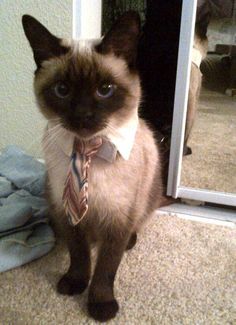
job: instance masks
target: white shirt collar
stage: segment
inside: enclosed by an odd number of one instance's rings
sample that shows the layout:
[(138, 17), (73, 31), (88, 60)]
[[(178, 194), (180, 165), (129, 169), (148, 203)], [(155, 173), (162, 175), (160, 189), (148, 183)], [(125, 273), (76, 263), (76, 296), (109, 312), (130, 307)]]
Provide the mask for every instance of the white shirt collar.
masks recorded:
[(109, 131), (107, 135), (108, 140), (113, 144), (114, 144), (116, 148), (124, 159), (128, 161), (135, 139), (135, 137), (138, 125), (138, 115), (135, 115), (125, 123), (124, 124), (113, 131)]
[[(128, 160), (133, 146), (138, 125), (138, 115), (136, 114), (121, 126), (117, 128), (112, 131), (110, 130), (105, 132), (105, 136), (109, 141), (106, 146), (104, 144), (101, 148), (96, 155), (100, 157), (111, 162), (115, 159), (118, 150), (123, 159)], [(75, 136), (74, 134), (60, 126), (50, 121), (49, 120), (47, 128), (47, 135), (49, 135), (51, 139), (55, 139), (57, 146), (61, 148), (64, 153), (68, 156), (71, 156), (72, 153)]]

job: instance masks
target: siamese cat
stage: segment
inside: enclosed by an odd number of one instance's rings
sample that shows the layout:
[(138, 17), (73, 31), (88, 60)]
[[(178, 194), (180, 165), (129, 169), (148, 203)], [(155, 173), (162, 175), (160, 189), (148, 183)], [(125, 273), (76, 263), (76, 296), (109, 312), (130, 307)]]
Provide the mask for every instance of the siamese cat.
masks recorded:
[(187, 112), (185, 132), (184, 145), (183, 154), (188, 155), (192, 153), (191, 148), (187, 145), (190, 134), (196, 118), (198, 103), (201, 88), (202, 80), (202, 74), (200, 70), (200, 65), (202, 61), (206, 56), (207, 50), (207, 39), (203, 39), (198, 36), (195, 31), (193, 50), (192, 48), (192, 60), (191, 64), (190, 83), (188, 95), (188, 101)]
[[(70, 265), (68, 271), (58, 282), (57, 289), (59, 293), (68, 295), (81, 294), (89, 284), (88, 303), (88, 314), (98, 321), (104, 321), (115, 317), (119, 307), (114, 295), (114, 279), (125, 249), (131, 249), (135, 245), (138, 230), (151, 213), (160, 205), (162, 194), (160, 159), (158, 149), (152, 132), (145, 122), (138, 116), (141, 97), (140, 80), (135, 65), (137, 47), (140, 31), (140, 20), (137, 13), (131, 11), (124, 14), (101, 40), (96, 42), (63, 40), (51, 34), (44, 26), (31, 16), (25, 14), (22, 20), (25, 34), (32, 48), (37, 67), (34, 80), (34, 90), (39, 108), (48, 121), (43, 140), (43, 147), (48, 177), (47, 195), (51, 205), (51, 213), (56, 223), (60, 226), (67, 241), (70, 255)], [(91, 266), (90, 253), (92, 242), (99, 248), (94, 273), (91, 278)], [(94, 141), (100, 142), (88, 158), (80, 146), (86, 147)], [(81, 217), (81, 205), (84, 209)], [(80, 167), (85, 174), (80, 174)], [(77, 192), (83, 190), (82, 194)]]
[(202, 74), (200, 68), (200, 64), (205, 58), (207, 54), (208, 43), (207, 32), (208, 26), (212, 17), (231, 17), (233, 9), (233, 1), (229, 0), (198, 0), (197, 4), (197, 8), (195, 28), (194, 42), (192, 54), (192, 59), (190, 80), (190, 84), (188, 102), (188, 108), (187, 112), (186, 125), (184, 147), (184, 154), (192, 154), (191, 148), (187, 147), (187, 142), (196, 116), (198, 100), (202, 82)]
[(199, 0), (197, 6), (197, 10), (195, 27), (194, 40), (191, 59), (192, 59), (191, 66), (190, 83), (188, 97), (188, 101), (186, 123), (185, 134), (183, 154), (186, 155), (191, 154), (192, 152), (191, 148), (187, 146), (187, 143), (196, 117), (198, 102), (202, 81), (202, 74), (200, 68), (201, 62), (203, 61), (207, 54), (208, 41), (207, 36), (207, 29), (210, 21), (211, 15), (211, 11), (208, 2), (204, 0)]

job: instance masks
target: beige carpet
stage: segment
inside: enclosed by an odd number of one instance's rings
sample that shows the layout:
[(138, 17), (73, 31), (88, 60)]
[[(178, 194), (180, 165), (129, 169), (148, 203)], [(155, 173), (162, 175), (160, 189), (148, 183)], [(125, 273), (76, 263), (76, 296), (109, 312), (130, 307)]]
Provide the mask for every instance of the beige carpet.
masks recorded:
[[(236, 324), (236, 229), (189, 221), (169, 216), (155, 216), (139, 237), (138, 242), (134, 249), (126, 253), (119, 270), (116, 282), (116, 295), (120, 303), (120, 310), (117, 318), (109, 323), (118, 325), (153, 324)], [(58, 295), (55, 290), (56, 282), (66, 269), (68, 257), (64, 248), (60, 244), (48, 255), (23, 267), (0, 274), (0, 325), (38, 324), (42, 325), (79, 324), (96, 324), (86, 316), (86, 293), (80, 297), (66, 297)]]
[(190, 187), (214, 190), (219, 191), (236, 193), (236, 98), (227, 96), (218, 92), (210, 91), (202, 88), (198, 109), (197, 117), (189, 141), (189, 145), (193, 151), (192, 155), (183, 157), (183, 166), (181, 178), (181, 185)]

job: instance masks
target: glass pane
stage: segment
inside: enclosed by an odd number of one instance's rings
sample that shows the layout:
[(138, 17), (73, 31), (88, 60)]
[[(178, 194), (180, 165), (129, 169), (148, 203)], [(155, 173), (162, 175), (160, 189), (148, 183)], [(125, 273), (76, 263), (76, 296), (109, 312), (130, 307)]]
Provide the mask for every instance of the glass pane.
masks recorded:
[[(182, 186), (226, 192), (232, 193), (236, 193), (236, 78), (236, 23), (235, 16), (236, 4), (231, 1), (212, 1), (212, 18), (207, 28), (207, 42), (204, 43), (196, 34), (194, 44), (196, 50), (193, 54), (192, 59), (191, 80), (190, 85), (188, 105), (188, 112), (186, 126), (186, 137), (183, 161), (181, 181)], [(204, 54), (199, 71), (198, 66), (198, 55), (204, 52), (204, 46), (206, 46), (207, 54), (204, 59)], [(199, 99), (198, 96), (198, 88), (201, 84), (201, 77), (200, 70), (202, 74), (202, 84)], [(196, 33), (198, 32), (198, 26), (196, 25)]]

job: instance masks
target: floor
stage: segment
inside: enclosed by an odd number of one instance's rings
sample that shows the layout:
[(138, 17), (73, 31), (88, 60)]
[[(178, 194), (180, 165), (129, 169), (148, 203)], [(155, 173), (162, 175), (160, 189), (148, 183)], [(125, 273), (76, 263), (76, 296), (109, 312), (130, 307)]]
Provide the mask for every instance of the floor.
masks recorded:
[[(109, 321), (110, 325), (135, 325), (146, 324), (150, 325), (189, 324), (211, 324), (218, 325), (235, 324), (236, 318), (236, 308), (235, 304), (236, 294), (235, 286), (236, 272), (236, 228), (225, 227), (180, 219), (174, 216), (162, 215), (155, 215), (139, 236), (136, 246), (124, 255), (115, 283), (115, 292), (120, 304), (120, 310), (115, 320)], [(0, 274), (0, 324), (13, 325), (54, 325), (97, 324), (87, 316), (86, 303), (87, 292), (81, 296), (65, 297), (56, 293), (56, 283), (68, 266), (68, 255), (63, 245), (59, 243), (50, 254), (38, 260), (19, 268)]]
[(236, 193), (236, 98), (225, 95), (221, 93), (202, 89), (199, 104), (197, 116), (190, 138), (189, 145), (192, 149), (192, 155), (183, 157), (183, 166), (181, 178), (181, 185), (189, 187)]

